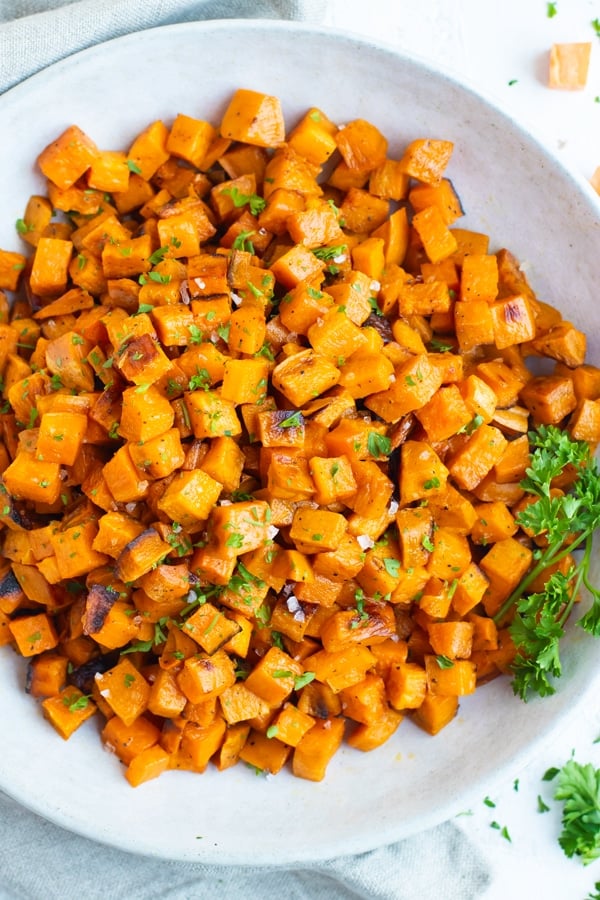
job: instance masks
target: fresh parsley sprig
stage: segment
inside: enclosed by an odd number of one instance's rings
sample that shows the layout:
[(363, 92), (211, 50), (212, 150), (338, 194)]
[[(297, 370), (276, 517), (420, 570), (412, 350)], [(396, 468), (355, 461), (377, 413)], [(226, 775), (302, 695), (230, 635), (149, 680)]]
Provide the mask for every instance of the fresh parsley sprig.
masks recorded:
[(563, 801), (562, 822), (562, 831), (557, 840), (568, 858), (578, 856), (583, 864), (587, 865), (600, 857), (600, 769), (596, 769), (591, 763), (583, 765), (571, 758), (560, 770), (554, 795), (555, 800)]
[[(595, 636), (600, 636), (600, 591), (591, 584), (589, 573), (594, 532), (600, 524), (600, 473), (587, 442), (573, 440), (566, 432), (554, 426), (541, 426), (528, 437), (533, 448), (529, 467), (521, 484), (525, 491), (536, 498), (517, 515), (517, 523), (531, 533), (545, 538), (545, 545), (534, 552), (535, 564), (504, 603), (494, 618), (500, 624), (509, 613), (516, 609), (509, 629), (518, 651), (513, 664), (513, 691), (525, 701), (532, 692), (545, 697), (555, 692), (553, 680), (561, 675), (559, 644), (578, 592), (584, 586), (592, 596), (592, 605), (577, 624)], [(542, 572), (558, 564), (577, 549), (583, 550), (580, 560), (565, 573), (557, 568), (547, 581), (543, 592), (527, 594), (528, 588)], [(553, 481), (566, 470), (570, 470), (573, 476), (570, 487), (564, 492), (554, 490)]]

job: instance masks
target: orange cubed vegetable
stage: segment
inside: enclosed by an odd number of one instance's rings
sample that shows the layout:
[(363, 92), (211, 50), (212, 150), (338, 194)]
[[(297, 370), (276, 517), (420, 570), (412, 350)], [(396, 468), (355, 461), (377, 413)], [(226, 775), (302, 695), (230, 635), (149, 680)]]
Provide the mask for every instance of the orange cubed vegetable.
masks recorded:
[(559, 43), (553, 44), (550, 50), (549, 59), (548, 86), (555, 89), (574, 90), (581, 90), (586, 86), (592, 47), (591, 42), (576, 42), (572, 43)]
[(176, 522), (183, 527), (195, 526), (198, 522), (207, 519), (222, 490), (222, 485), (208, 474), (200, 469), (179, 472), (171, 482), (158, 502), (158, 507), (171, 521)]
[(41, 236), (36, 248), (30, 278), (30, 283), (32, 291), (42, 297), (51, 297), (65, 292), (69, 276), (69, 264), (71, 260), (73, 245), (70, 240)]
[(125, 776), (127, 780), (132, 787), (136, 787), (145, 782), (156, 778), (169, 768), (170, 755), (161, 747), (157, 744), (155, 744), (143, 750), (132, 759), (125, 771)]
[(221, 120), (219, 131), (222, 136), (228, 139), (262, 147), (270, 148), (279, 146), (285, 140), (285, 125), (279, 98), (256, 91), (245, 89), (238, 89), (234, 93)]
[(150, 685), (127, 657), (122, 657), (120, 661), (113, 667), (105, 672), (96, 674), (96, 684), (102, 696), (114, 712), (122, 720), (125, 725), (130, 725), (146, 710), (150, 693)]
[(294, 750), (292, 761), (293, 775), (313, 781), (322, 781), (325, 776), (329, 763), (341, 744), (344, 736), (344, 720), (340, 718), (329, 718), (325, 719), (318, 719), (310, 730), (308, 730)]
[(45, 613), (38, 614), (16, 618), (9, 622), (9, 630), (20, 654), (25, 657), (30, 657), (55, 648), (58, 644), (58, 636), (52, 619)]
[(95, 704), (76, 687), (67, 686), (57, 695), (49, 697), (42, 701), (43, 715), (50, 723), (64, 740), (69, 739), (73, 732), (95, 713), (97, 708)]
[(453, 143), (449, 141), (432, 139), (418, 139), (411, 142), (406, 149), (400, 161), (401, 169), (409, 176), (427, 184), (436, 186), (440, 183), (453, 151)]
[(38, 165), (45, 176), (61, 189), (65, 190), (73, 185), (88, 169), (99, 153), (97, 146), (78, 126), (72, 124), (57, 139), (44, 148), (38, 157)]
[(85, 415), (73, 412), (48, 412), (42, 415), (38, 434), (37, 451), (39, 458), (64, 465), (73, 465), (82, 445), (85, 436), (89, 418)]

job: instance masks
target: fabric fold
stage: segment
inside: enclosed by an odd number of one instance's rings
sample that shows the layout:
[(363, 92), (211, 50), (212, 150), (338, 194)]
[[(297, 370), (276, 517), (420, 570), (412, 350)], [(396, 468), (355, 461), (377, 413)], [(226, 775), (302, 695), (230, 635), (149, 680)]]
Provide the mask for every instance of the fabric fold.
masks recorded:
[(142, 2), (124, 2), (120, 0), (76, 0), (65, 5), (52, 0), (24, 0), (14, 3), (9, 0), (0, 0), (0, 93), (47, 66), (74, 53), (104, 41), (136, 31), (164, 25), (211, 19), (254, 18), (292, 19), (316, 22), (322, 19), (326, 5), (318, 0), (229, 0), (225, 3), (220, 0), (146, 0)]
[(400, 842), (358, 855), (338, 857), (327, 861), (285, 869), (260, 867), (234, 867), (171, 862), (132, 855), (69, 833), (25, 809), (0, 792), (0, 899), (5, 900), (104, 900), (113, 897), (124, 897), (128, 900), (251, 900), (356, 900), (428, 900), (439, 897), (449, 900), (473, 900), (481, 896), (490, 881), (484, 859), (453, 822), (448, 822)]

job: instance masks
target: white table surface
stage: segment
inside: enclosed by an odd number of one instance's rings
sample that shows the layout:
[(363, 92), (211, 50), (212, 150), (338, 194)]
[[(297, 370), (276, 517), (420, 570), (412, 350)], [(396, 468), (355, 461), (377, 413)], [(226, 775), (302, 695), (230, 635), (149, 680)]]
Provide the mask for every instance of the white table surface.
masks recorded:
[[(564, 164), (588, 180), (600, 164), (600, 42), (590, 22), (600, 16), (600, 0), (556, 0), (556, 15), (549, 19), (545, 0), (410, 0), (331, 0), (326, 23), (399, 45), (445, 66), (484, 93), (553, 150), (558, 152)], [(547, 768), (560, 766), (573, 755), (578, 762), (600, 766), (600, 744), (593, 744), (600, 735), (600, 696), (597, 707), (570, 724), (553, 746), (545, 747), (525, 770), (511, 773), (499, 791), (489, 794), (494, 809), (481, 800), (456, 821), (487, 858), (494, 875), (492, 885), (483, 896), (483, 900), (523, 900), (537, 896), (549, 900), (585, 900), (600, 880), (600, 860), (587, 866), (565, 856), (558, 843), (562, 805), (552, 800), (553, 784), (541, 781)], [(546, 85), (548, 52), (552, 43), (592, 41), (592, 55), (587, 88), (578, 92), (550, 90)], [(538, 794), (551, 809), (549, 813), (538, 812)], [(510, 842), (491, 823), (507, 828)]]

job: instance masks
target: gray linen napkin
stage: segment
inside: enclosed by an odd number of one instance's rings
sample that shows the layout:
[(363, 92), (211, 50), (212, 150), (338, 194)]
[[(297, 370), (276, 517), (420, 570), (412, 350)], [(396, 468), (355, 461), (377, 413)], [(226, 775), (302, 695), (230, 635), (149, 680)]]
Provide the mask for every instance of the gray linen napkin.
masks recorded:
[(454, 823), (447, 823), (395, 844), (354, 856), (345, 856), (284, 871), (262, 867), (234, 867), (168, 862), (131, 855), (68, 833), (28, 811), (0, 792), (0, 899), (5, 900), (110, 900), (117, 897), (131, 900), (243, 900), (404, 900), (476, 900), (489, 884), (489, 875), (481, 858)]
[[(121, 897), (131, 900), (242, 900), (354, 900), (432, 900), (442, 896), (447, 900), (472, 900), (482, 895), (490, 880), (485, 861), (456, 825), (449, 822), (402, 842), (354, 856), (345, 856), (288, 870), (248, 867), (211, 866), (164, 861), (131, 855), (71, 834), (28, 811), (0, 791), (0, 900), (110, 900)], [(242, 17), (299, 19), (315, 22), (323, 21), (328, 5), (320, 0), (101, 0), (0, 0), (0, 94), (30, 75), (69, 54), (117, 36), (153, 26), (205, 19)]]
[(277, 18), (319, 21), (327, 4), (316, 0), (66, 0), (0, 0), (0, 93), (44, 67), (74, 52), (117, 36), (155, 26), (205, 19), (246, 18)]

